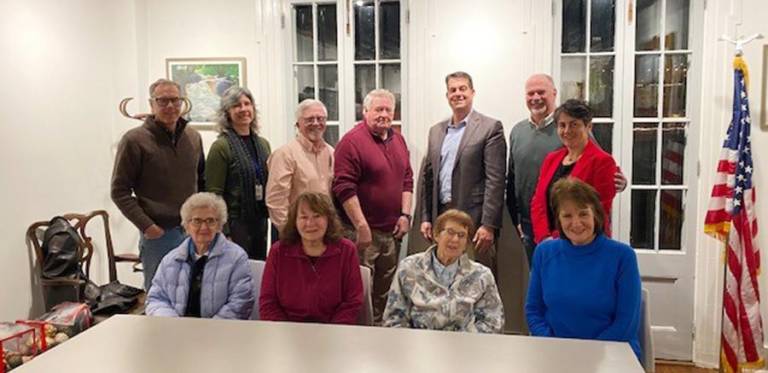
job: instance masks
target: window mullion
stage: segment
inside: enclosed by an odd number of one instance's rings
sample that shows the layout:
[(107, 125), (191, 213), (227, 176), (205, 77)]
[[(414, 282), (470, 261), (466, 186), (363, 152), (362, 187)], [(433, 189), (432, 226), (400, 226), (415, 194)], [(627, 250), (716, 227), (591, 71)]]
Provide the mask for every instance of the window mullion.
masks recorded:
[(317, 3), (312, 3), (312, 22), (313, 36), (312, 40), (313, 46), (313, 67), (314, 89), (314, 95), (315, 99), (320, 99), (319, 73), (318, 58), (318, 15), (317, 17), (318, 10)]
[(584, 100), (591, 101), (590, 94), (590, 73), (591, 51), (591, 17), (592, 13), (591, 10), (592, 0), (587, 0), (586, 18), (585, 25), (585, 52), (586, 56), (585, 61), (585, 79), (585, 83)]
[(381, 13), (380, 6), (380, 0), (375, 0), (374, 3), (374, 62), (375, 60), (374, 68), (374, 72), (375, 80), (374, 85), (377, 89), (381, 88), (380, 65), (380, 37), (379, 33), (380, 13)]

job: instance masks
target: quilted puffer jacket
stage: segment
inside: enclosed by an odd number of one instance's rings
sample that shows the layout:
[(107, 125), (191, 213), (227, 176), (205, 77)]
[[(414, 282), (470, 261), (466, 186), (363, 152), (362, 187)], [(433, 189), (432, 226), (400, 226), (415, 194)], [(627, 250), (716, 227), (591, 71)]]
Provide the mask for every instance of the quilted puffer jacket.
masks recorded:
[[(206, 318), (237, 319), (249, 319), (254, 303), (252, 276), (247, 255), (243, 249), (219, 233), (215, 238), (214, 245), (209, 251), (203, 275), (201, 291), (201, 317)], [(147, 297), (146, 314), (152, 316), (180, 317), (185, 314), (188, 298), (190, 282), (189, 278), (193, 261), (190, 257), (189, 247), (191, 238), (187, 238), (182, 244), (167, 254), (160, 263)]]

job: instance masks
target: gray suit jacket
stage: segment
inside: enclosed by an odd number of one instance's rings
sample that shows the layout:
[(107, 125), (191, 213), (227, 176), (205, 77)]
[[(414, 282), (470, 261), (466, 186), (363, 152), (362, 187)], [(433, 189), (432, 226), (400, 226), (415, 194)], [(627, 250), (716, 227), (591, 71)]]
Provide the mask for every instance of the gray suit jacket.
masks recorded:
[[(467, 126), (460, 142), (452, 175), (451, 196), (453, 204), (459, 209), (468, 213), (472, 217), (477, 229), (481, 224), (499, 230), (501, 225), (504, 202), (506, 159), (507, 148), (501, 121), (488, 117), (473, 110), (468, 119)], [(429, 133), (427, 151), (422, 169), (421, 180), (424, 188), (419, 188), (422, 205), (421, 220), (434, 223), (438, 215), (439, 197), (439, 180), (440, 155), (450, 118), (432, 126)]]

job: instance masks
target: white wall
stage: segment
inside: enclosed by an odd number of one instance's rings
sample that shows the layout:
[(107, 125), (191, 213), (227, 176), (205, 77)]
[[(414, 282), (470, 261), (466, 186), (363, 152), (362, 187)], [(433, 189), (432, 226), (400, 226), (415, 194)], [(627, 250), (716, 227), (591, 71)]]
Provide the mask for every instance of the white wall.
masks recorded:
[[(203, 57), (246, 57), (247, 86), (252, 92), (260, 112), (261, 134), (269, 140), (274, 148), (284, 143), (287, 132), (284, 127), (292, 125), (285, 115), (282, 80), (275, 79), (283, 73), (282, 64), (270, 63), (270, 59), (282, 53), (281, 46), (268, 50), (264, 43), (272, 43), (279, 32), (279, 16), (275, 16), (275, 6), (279, 11), (279, 1), (261, 0), (229, 0), (224, 4), (202, 0), (179, 0), (157, 1), (137, 0), (143, 7), (138, 16), (146, 26), (138, 31), (143, 34), (141, 66), (146, 66), (146, 75), (140, 78), (140, 86), (147, 86), (157, 78), (166, 77), (165, 59), (170, 58)], [(203, 131), (206, 150), (216, 135), (213, 131)], [(269, 38), (264, 36), (264, 27), (271, 27)]]
[[(768, 3), (761, 0), (729, 0), (725, 1), (708, 1), (705, 12), (704, 47), (701, 102), (704, 133), (700, 145), (700, 155), (701, 167), (699, 205), (702, 209), (697, 214), (697, 248), (695, 308), (696, 337), (694, 347), (694, 361), (705, 366), (716, 366), (719, 358), (719, 348), (723, 270), (722, 244), (703, 234), (703, 220), (714, 180), (716, 166), (725, 133), (731, 117), (733, 78), (732, 62), (734, 49), (732, 45), (716, 40), (722, 34), (743, 36), (761, 32), (768, 37), (765, 20), (768, 15)], [(744, 57), (750, 69), (749, 99), (753, 123), (752, 127), (753, 159), (755, 166), (754, 182), (757, 189), (757, 216), (761, 229), (768, 221), (768, 171), (764, 168), (768, 163), (768, 136), (765, 130), (759, 127), (760, 113), (767, 109), (761, 107), (762, 81), (768, 78), (762, 74), (762, 66), (768, 62), (763, 60), (762, 53), (766, 39), (750, 43), (744, 50)], [(767, 267), (768, 233), (763, 229), (759, 233), (757, 244), (762, 250), (762, 269)], [(767, 284), (764, 274), (760, 280), (763, 295), (762, 312), (763, 321), (768, 320), (768, 298), (764, 297)]]
[[(105, 208), (113, 215), (119, 215), (108, 198), (116, 129), (122, 125), (115, 109), (120, 95), (135, 92), (136, 82), (133, 6), (132, 2), (105, 2), (96, 0), (42, 1), (7, 0), (0, 3), (0, 49), (4, 55), (0, 62), (0, 106), (0, 126), (3, 134), (0, 170), (3, 180), (0, 187), (3, 211), (0, 217), (0, 246), (2, 253), (0, 264), (0, 320), (14, 320), (39, 311), (39, 300), (31, 289), (30, 263), (32, 258), (25, 245), (24, 234), (30, 222), (47, 219), (63, 212), (83, 212)], [(106, 267), (103, 251), (98, 252), (92, 267), (97, 280), (105, 279)], [(125, 224), (118, 224), (116, 239), (125, 239)]]
[(481, 6), (469, 6), (466, 1), (458, 0), (410, 1), (410, 16), (408, 55), (408, 77), (406, 85), (408, 111), (404, 124), (416, 165), (426, 151), (427, 135), (430, 126), (451, 114), (445, 95), (444, 75), (457, 70), (464, 70), (472, 75), (476, 92), (474, 107), (479, 111), (502, 120), (508, 133), (511, 126), (527, 116), (524, 100), (524, 83), (528, 76), (536, 72), (551, 72), (552, 19), (550, 2), (527, 0), (506, 1), (502, 0), (484, 1)]

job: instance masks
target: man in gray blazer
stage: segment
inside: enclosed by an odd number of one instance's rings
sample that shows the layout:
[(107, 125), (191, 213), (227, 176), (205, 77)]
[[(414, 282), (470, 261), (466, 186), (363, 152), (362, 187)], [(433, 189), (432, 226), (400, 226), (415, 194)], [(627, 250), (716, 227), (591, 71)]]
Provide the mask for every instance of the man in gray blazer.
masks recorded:
[(465, 72), (459, 71), (446, 76), (446, 97), (452, 110), (452, 117), (433, 125), (429, 131), (427, 152), (422, 170), (421, 179), (424, 184), (419, 197), (422, 203), (420, 231), (427, 241), (432, 241), (432, 224), (440, 213), (451, 208), (463, 210), (471, 216), (477, 229), (473, 238), (475, 259), (490, 268), (496, 275), (496, 259), (494, 243), (501, 226), (505, 187), (506, 157), (507, 148), (501, 121), (491, 118), (473, 110), (472, 105), (475, 92), (471, 76)]

